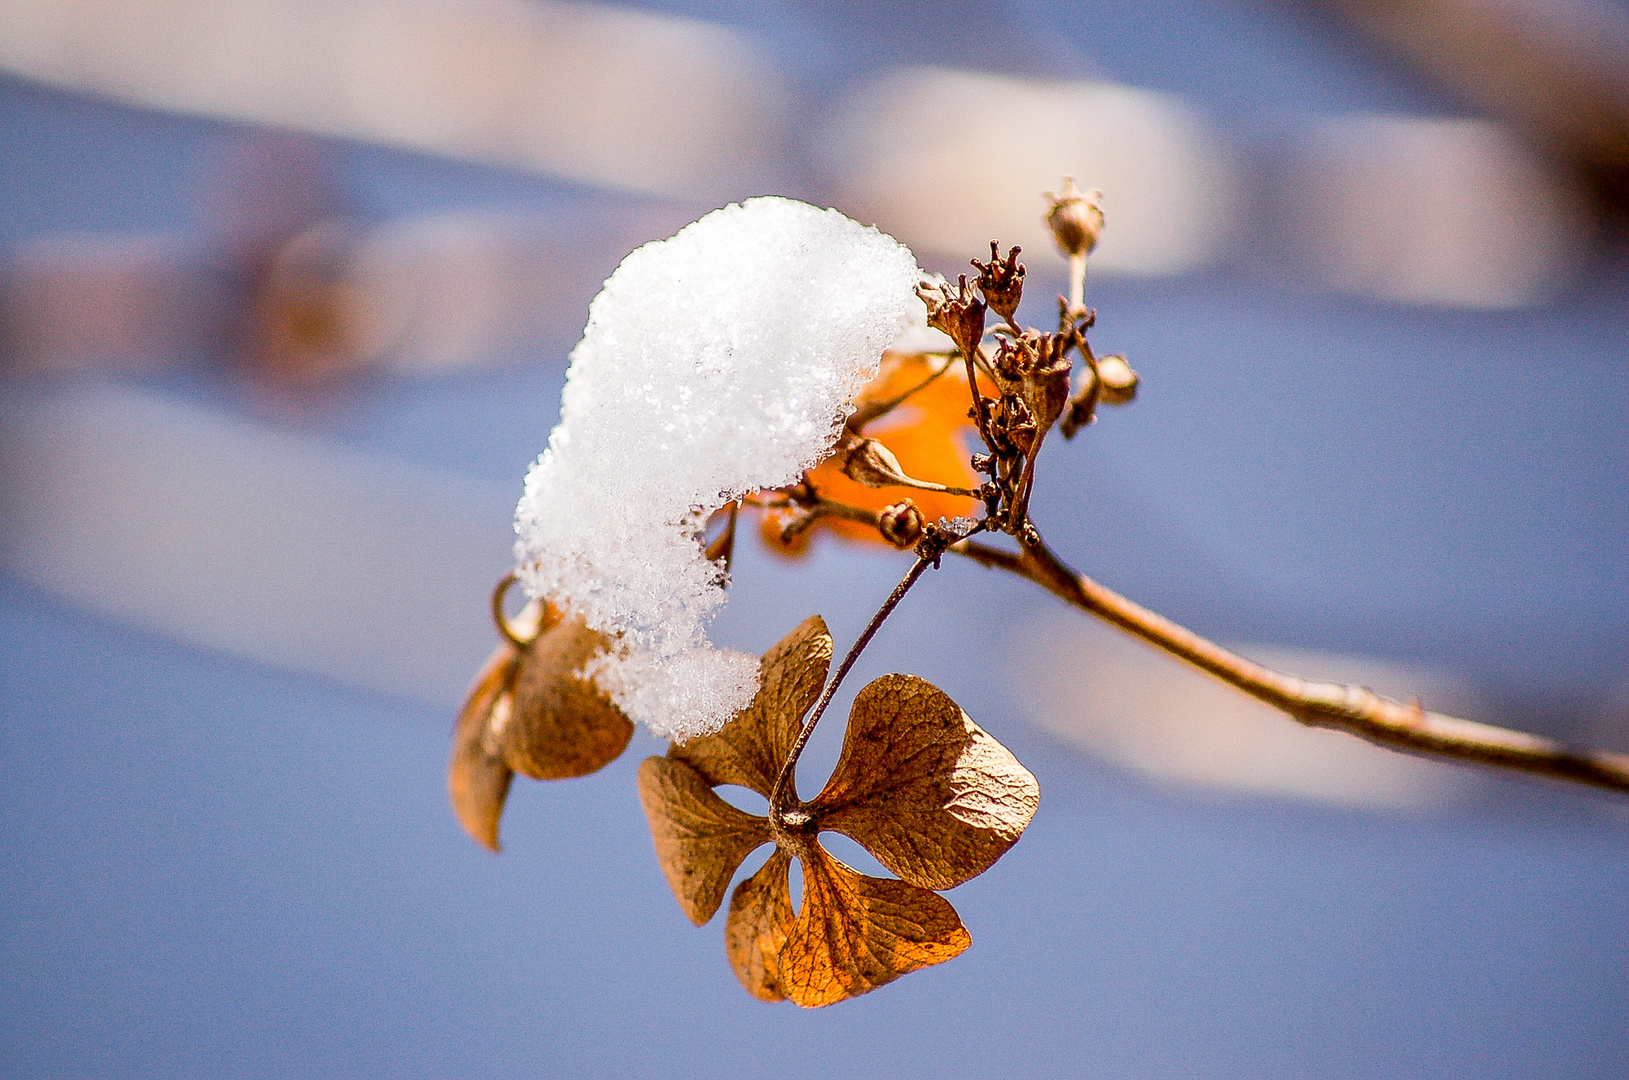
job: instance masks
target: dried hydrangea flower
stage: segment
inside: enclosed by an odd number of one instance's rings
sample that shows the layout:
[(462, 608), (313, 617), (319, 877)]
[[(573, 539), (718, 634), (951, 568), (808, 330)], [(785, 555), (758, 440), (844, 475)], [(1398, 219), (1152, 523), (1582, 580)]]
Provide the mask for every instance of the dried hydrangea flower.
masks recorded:
[[(919, 678), (888, 674), (862, 689), (854, 703), (839, 763), (821, 793), (807, 804), (797, 803), (775, 821), (747, 813), (723, 801), (712, 789), (724, 783), (745, 786), (768, 798), (807, 712), (820, 694), (832, 654), (831, 637), (817, 615), (803, 622), (764, 656), (753, 704), (716, 734), (672, 746), (667, 757), (648, 758), (639, 769), (639, 787), (662, 869), (687, 916), (699, 926), (715, 915), (735, 871), (755, 848), (770, 842), (777, 848), (760, 870), (736, 888), (724, 934), (730, 962), (746, 989), (761, 1000), (789, 999), (805, 1008), (833, 1004), (959, 954), (972, 940), (951, 905), (932, 891), (955, 887), (989, 868), (1016, 842), (1034, 815), (1040, 794), (1033, 775), (941, 691)], [(827, 852), (817, 838), (822, 830), (849, 835), (902, 880), (857, 873)], [(793, 912), (788, 871), (794, 857), (802, 864), (804, 889), (800, 910)]]

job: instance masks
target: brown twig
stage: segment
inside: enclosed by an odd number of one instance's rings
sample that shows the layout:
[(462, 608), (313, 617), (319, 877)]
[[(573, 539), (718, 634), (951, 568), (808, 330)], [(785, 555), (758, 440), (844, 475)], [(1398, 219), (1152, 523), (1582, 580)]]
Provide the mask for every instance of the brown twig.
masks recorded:
[(1310, 726), (1325, 727), (1353, 734), (1385, 747), (1433, 757), (1511, 769), (1629, 793), (1629, 754), (1572, 748), (1532, 734), (1469, 721), (1394, 702), (1363, 688), (1328, 682), (1316, 682), (1275, 671), (1229, 651), (1170, 620), (1127, 599), (1067, 566), (1043, 543), (1024, 544), (1017, 553), (966, 540), (949, 549), (984, 565), (1006, 570), (1034, 582), (1074, 606), (1091, 613)]
[(923, 380), (892, 399), (861, 405), (848, 419), (846, 426), (856, 434), (860, 434), (865, 424), (869, 423), (885, 415), (931, 384), (953, 367), (955, 362), (955, 356), (947, 356), (942, 364)]

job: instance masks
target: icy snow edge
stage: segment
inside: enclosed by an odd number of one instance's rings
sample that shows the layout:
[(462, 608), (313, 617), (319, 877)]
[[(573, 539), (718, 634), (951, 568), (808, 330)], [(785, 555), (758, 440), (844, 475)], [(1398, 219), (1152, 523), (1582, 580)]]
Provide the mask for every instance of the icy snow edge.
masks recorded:
[(908, 322), (921, 273), (911, 252), (889, 236), (832, 211), (777, 197), (762, 197), (712, 212), (666, 240), (648, 243), (626, 257), (591, 305), (583, 338), (572, 352), (559, 423), (527, 477), (515, 519), (517, 571), (527, 593), (560, 602), (617, 642), (588, 672), (627, 715), (661, 737), (683, 740), (715, 731), (750, 702), (757, 688), (757, 657), (712, 646), (705, 629), (726, 598), (718, 570), (703, 555), (694, 533), (718, 506), (755, 490), (791, 483), (830, 452), (855, 393), (876, 375), (881, 354)]

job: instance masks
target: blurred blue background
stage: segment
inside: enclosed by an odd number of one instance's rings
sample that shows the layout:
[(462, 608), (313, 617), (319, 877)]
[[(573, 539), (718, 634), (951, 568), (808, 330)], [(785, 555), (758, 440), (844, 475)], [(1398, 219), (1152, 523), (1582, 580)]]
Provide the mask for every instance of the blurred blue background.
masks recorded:
[[(1255, 714), (1020, 585), (952, 564), (907, 598), (849, 684), (895, 669), (933, 679), (1021, 757), (1043, 785), (1036, 824), (992, 872), (949, 894), (975, 939), (967, 954), (860, 999), (813, 1013), (751, 1001), (729, 973), (717, 926), (690, 928), (662, 881), (632, 784), (648, 735), (603, 773), (565, 784), (516, 784), (496, 859), (463, 836), (444, 801), (447, 734), (464, 685), (493, 643), (485, 596), (506, 563), (519, 479), (553, 427), (566, 360), (599, 282), (628, 250), (730, 200), (770, 191), (837, 206), (906, 240), (929, 268), (953, 273), (993, 235), (1026, 245), (1032, 321), (1045, 321), (1064, 276), (1040, 234), (1041, 191), (1067, 173), (1106, 191), (1107, 231), (1087, 283), (1098, 351), (1126, 352), (1144, 380), (1138, 400), (1050, 453), (1036, 514), (1053, 545), (1087, 573), (1198, 630), (1261, 655), (1482, 719), (1629, 751), (1629, 165), (1628, 15), (1620, 4), (1292, 2), (883, 4), (200, 3), (75, 0), (0, 12), (0, 499), (0, 701), (4, 701), (0, 1064), (14, 1076), (602, 1076), (1621, 1077), (1629, 1054), (1629, 813), (1619, 799), (1413, 761)], [(715, 640), (758, 652), (812, 611), (849, 641), (905, 568), (900, 557), (823, 540), (799, 563), (744, 547)], [(806, 787), (836, 758), (835, 727), (812, 750)]]

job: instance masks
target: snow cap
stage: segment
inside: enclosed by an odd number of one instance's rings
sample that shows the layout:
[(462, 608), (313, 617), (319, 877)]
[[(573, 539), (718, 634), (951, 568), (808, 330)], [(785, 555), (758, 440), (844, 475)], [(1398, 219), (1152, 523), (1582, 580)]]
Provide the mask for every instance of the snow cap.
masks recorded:
[(695, 536), (713, 510), (752, 491), (793, 483), (831, 451), (855, 393), (877, 374), (880, 355), (908, 323), (921, 273), (911, 252), (894, 239), (837, 213), (785, 198), (762, 197), (713, 211), (667, 240), (648, 243), (626, 257), (590, 306), (587, 328), (571, 356), (559, 423), (527, 477), (515, 518), (517, 573), (527, 592), (569, 608), (616, 643), (588, 672), (628, 716), (662, 737), (683, 740), (715, 731), (750, 702), (757, 689), (757, 657), (712, 646), (705, 629), (726, 598), (718, 568), (706, 560)]

